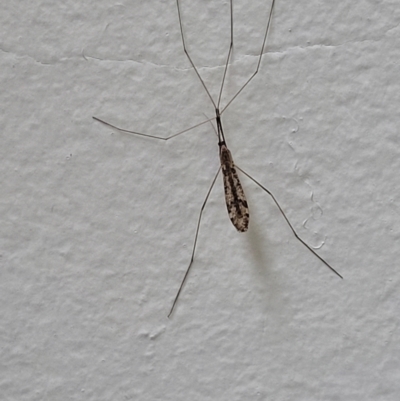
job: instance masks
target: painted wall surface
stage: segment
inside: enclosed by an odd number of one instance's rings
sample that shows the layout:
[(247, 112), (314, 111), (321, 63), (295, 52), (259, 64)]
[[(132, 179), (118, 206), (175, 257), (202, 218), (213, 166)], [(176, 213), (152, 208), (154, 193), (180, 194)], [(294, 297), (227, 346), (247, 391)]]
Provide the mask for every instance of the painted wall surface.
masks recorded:
[[(221, 176), (211, 194), (203, 216), (193, 268), (172, 317), (166, 318), (189, 261), (200, 208), (219, 165), (217, 139), (210, 123), (168, 141), (124, 135), (91, 119), (93, 115), (126, 129), (153, 135), (169, 136), (213, 116), (213, 107), (183, 52), (175, 0), (17, 1), (3, 3), (0, 15), (1, 188), (0, 195), (0, 391), (2, 400), (172, 400), (272, 400), (276, 401), (365, 400), (398, 401), (400, 392), (400, 334), (399, 329), (400, 261), (400, 10), (398, 0), (322, 1), (276, 0), (268, 42), (258, 75), (223, 113), (224, 134), (237, 164), (273, 192), (301, 237), (345, 278), (341, 281), (296, 239), (269, 196), (242, 175), (250, 209), (250, 231), (238, 234), (227, 217)], [(217, 96), (229, 45), (229, 1), (223, 0), (181, 1), (187, 47), (212, 96)], [(256, 69), (271, 0), (234, 0), (234, 50), (221, 104), (225, 105)]]

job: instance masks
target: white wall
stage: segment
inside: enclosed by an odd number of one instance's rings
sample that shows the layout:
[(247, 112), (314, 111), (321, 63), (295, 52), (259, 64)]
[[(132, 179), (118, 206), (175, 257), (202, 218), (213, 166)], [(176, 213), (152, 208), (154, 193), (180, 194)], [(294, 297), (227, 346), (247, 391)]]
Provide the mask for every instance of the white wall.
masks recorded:
[[(345, 277), (339, 279), (294, 238), (269, 196), (243, 177), (251, 212), (251, 226), (248, 234), (237, 234), (226, 214), (220, 176), (205, 211), (193, 268), (171, 320), (166, 317), (188, 263), (199, 210), (218, 164), (218, 146), (210, 124), (167, 142), (127, 136), (91, 120), (94, 115), (126, 128), (157, 135), (169, 135), (213, 115), (212, 107), (182, 51), (175, 0), (61, 1), (7, 2), (0, 13), (1, 144), (1, 248), (0, 391), (4, 400), (332, 400), (398, 400), (400, 388), (399, 360), (400, 206), (399, 200), (400, 12), (397, 1), (311, 1), (277, 0), (267, 48), (259, 74), (222, 116), (226, 137), (237, 163), (273, 192), (302, 238)], [(213, 94), (217, 93), (229, 39), (228, 1), (181, 1), (188, 47)], [(253, 71), (270, 1), (235, 1), (235, 50), (225, 100), (240, 87)]]

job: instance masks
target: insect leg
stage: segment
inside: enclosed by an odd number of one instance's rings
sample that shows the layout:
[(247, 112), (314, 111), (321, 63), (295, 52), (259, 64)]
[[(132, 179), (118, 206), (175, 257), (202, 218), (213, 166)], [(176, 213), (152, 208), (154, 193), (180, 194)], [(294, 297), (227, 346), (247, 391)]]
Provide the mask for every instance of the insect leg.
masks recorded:
[(211, 118), (197, 124), (191, 127), (186, 129), (167, 137), (163, 137), (152, 135), (137, 132), (129, 130), (124, 129), (111, 124), (105, 121), (93, 116), (92, 118), (95, 120), (100, 122), (105, 125), (110, 127), (127, 134), (134, 136), (141, 136), (153, 138), (167, 141), (167, 140), (192, 130), (215, 119), (216, 117)]
[(233, 7), (232, 0), (230, 0), (230, 42), (229, 49), (226, 62), (222, 81), (218, 98), (217, 107), (219, 110), (223, 89), (227, 72), (228, 66), (232, 51), (233, 47)]
[(201, 220), (203, 211), (205, 207), (213, 187), (220, 172), (221, 168), (220, 166), (216, 174), (208, 191), (200, 211), (195, 236), (192, 252), (191, 258), (190, 262), (177, 293), (170, 311), (168, 315), (168, 319), (170, 317), (173, 311), (178, 299), (184, 284), (186, 280), (191, 267), (193, 263), (198, 236)]
[(271, 196), (271, 197), (289, 226), (293, 233), (296, 238), (311, 252), (321, 261), (333, 272), (338, 276), (343, 279), (343, 277), (331, 266), (320, 256), (304, 241), (300, 238), (287, 217), (284, 212), (282, 208), (275, 197), (271, 192), (252, 177), (247, 173), (239, 167), (235, 165), (237, 169), (238, 169), (245, 175), (249, 178), (262, 189)]
[(259, 56), (258, 62), (255, 71), (245, 83), (239, 90), (226, 105), (220, 112), (221, 115), (236, 98), (250, 82), (255, 76), (258, 72), (260, 67), (262, 57), (265, 47), (270, 26), (271, 19), (275, 3), (275, 0), (272, 0), (272, 2), (268, 18), (267, 24), (263, 41)]
[(216, 104), (213, 99), (205, 83), (202, 78), (189, 53), (187, 49), (183, 30), (182, 18), (181, 15), (180, 4), (179, 0), (176, 1), (177, 6), (180, 28), (182, 43), (184, 52), (193, 68), (201, 83), (206, 92), (214, 107), (215, 108), (217, 108)]

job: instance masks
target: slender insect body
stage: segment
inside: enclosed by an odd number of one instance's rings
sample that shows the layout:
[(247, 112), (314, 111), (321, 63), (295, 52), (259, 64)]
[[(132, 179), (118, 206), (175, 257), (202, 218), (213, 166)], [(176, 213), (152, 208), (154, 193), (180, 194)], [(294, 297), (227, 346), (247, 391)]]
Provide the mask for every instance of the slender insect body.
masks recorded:
[(225, 199), (228, 212), (231, 221), (235, 228), (240, 232), (245, 232), (248, 230), (249, 220), (249, 210), (245, 194), (238, 176), (232, 156), (226, 144), (222, 127), (220, 112), (218, 108), (215, 109), (216, 114), (217, 132), (219, 143), (219, 149), (221, 168), (223, 176)]
[(229, 216), (232, 223), (239, 232), (245, 232), (248, 230), (249, 220), (249, 210), (246, 198), (233, 161), (231, 153), (224, 142), (219, 143), (220, 151), (221, 168), (223, 176), (224, 188), (226, 204)]
[(270, 196), (280, 211), (287, 224), (298, 241), (302, 244), (334, 273), (339, 277), (344, 278), (321, 257), (304, 241), (301, 239), (285, 214), (283, 209), (278, 202), (273, 193), (257, 181), (249, 174), (239, 166), (235, 166), (231, 153), (228, 148), (225, 139), (222, 127), (221, 118), (222, 114), (255, 77), (259, 70), (266, 42), (271, 20), (272, 13), (274, 8), (275, 0), (272, 0), (267, 20), (263, 41), (258, 57), (258, 62), (255, 70), (244, 84), (224, 107), (220, 109), (220, 104), (227, 71), (231, 56), (233, 47), (233, 0), (230, 0), (230, 33), (231, 39), (218, 99), (216, 102), (214, 100), (187, 50), (183, 29), (180, 7), (180, 0), (176, 0), (177, 9), (183, 49), (199, 80), (214, 107), (216, 115), (191, 127), (166, 137), (146, 134), (120, 128), (114, 125), (108, 123), (96, 117), (94, 119), (110, 127), (132, 135), (146, 137), (166, 141), (190, 131), (202, 125), (215, 120), (217, 127), (216, 133), (218, 138), (220, 161), (220, 166), (213, 179), (200, 210), (199, 216), (195, 233), (191, 257), (190, 261), (173, 303), (168, 317), (172, 314), (178, 299), (193, 263), (202, 215), (213, 187), (221, 170), (222, 170), (226, 204), (229, 216), (235, 228), (240, 232), (247, 232), (249, 224), (249, 210), (246, 198), (240, 181), (237, 173), (237, 169)]

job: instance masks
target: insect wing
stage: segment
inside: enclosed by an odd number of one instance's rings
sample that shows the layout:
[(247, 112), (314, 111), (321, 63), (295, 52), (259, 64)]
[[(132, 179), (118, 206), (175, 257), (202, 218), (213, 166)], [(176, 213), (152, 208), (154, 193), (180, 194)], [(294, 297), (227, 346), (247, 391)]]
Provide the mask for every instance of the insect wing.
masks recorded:
[(225, 197), (228, 213), (232, 223), (239, 232), (245, 232), (248, 230), (249, 220), (249, 211), (247, 201), (232, 158), (231, 154), (226, 145), (221, 145), (220, 150), (220, 158), (224, 184)]

